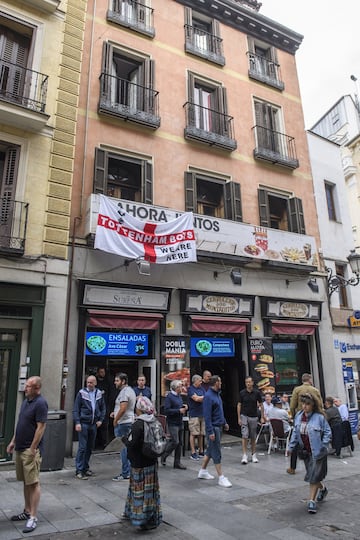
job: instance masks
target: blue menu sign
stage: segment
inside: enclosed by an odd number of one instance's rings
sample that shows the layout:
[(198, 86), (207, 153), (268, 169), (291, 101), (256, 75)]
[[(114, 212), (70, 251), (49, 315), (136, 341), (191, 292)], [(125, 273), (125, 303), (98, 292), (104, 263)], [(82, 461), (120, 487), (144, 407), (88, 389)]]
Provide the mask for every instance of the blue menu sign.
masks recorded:
[(148, 356), (148, 344), (149, 334), (128, 333), (106, 333), (86, 332), (86, 354), (89, 355), (112, 356)]
[(191, 357), (234, 357), (235, 353), (234, 346), (234, 338), (205, 338), (198, 337), (200, 338), (191, 338), (190, 343), (190, 353)]

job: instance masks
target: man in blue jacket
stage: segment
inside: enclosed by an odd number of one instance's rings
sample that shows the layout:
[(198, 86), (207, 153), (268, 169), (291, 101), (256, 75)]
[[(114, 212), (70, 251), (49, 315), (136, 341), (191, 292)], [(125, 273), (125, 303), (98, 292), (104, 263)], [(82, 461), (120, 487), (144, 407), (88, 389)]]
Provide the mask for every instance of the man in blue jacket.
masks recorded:
[(222, 400), (220, 396), (221, 384), (221, 379), (218, 375), (213, 375), (210, 380), (210, 387), (204, 396), (203, 407), (206, 430), (208, 441), (207, 449), (202, 463), (202, 467), (198, 474), (198, 479), (211, 479), (215, 478), (205, 469), (212, 457), (218, 476), (218, 485), (222, 487), (232, 487), (231, 482), (222, 474), (221, 457), (221, 435), (222, 429), (228, 431), (229, 427), (224, 416)]
[(106, 407), (102, 392), (96, 388), (96, 377), (91, 375), (87, 377), (86, 383), (86, 387), (80, 390), (77, 395), (75, 400), (73, 412), (73, 417), (75, 425), (75, 429), (78, 433), (78, 449), (75, 461), (76, 465), (76, 478), (84, 480), (93, 474), (89, 467), (89, 462), (96, 438), (97, 429), (101, 426), (104, 420), (106, 412)]

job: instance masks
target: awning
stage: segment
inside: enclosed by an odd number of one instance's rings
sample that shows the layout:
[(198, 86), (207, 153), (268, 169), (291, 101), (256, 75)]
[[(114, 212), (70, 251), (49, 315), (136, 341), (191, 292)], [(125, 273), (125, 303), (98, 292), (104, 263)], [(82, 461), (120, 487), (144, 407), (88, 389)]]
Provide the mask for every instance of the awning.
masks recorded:
[(247, 326), (250, 322), (250, 319), (245, 319), (229, 317), (203, 316), (197, 315), (191, 315), (189, 316), (191, 323), (191, 330), (199, 332), (208, 332), (231, 333), (245, 333)]
[(154, 330), (158, 328), (160, 320), (163, 319), (163, 314), (157, 313), (133, 312), (98, 310), (91, 309), (87, 310), (88, 316), (89, 314), (88, 326), (106, 328), (130, 329), (147, 330)]
[(272, 334), (280, 334), (303, 335), (314, 335), (315, 331), (319, 324), (318, 322), (306, 321), (286, 321), (272, 320)]

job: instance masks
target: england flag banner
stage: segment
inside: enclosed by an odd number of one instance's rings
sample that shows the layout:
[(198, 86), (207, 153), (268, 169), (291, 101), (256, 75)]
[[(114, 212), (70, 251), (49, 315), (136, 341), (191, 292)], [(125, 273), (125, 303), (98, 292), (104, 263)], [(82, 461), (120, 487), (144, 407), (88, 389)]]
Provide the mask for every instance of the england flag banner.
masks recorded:
[(196, 242), (193, 224), (193, 213), (189, 212), (183, 214), (171, 221), (163, 223), (154, 223), (139, 220), (125, 211), (117, 201), (100, 194), (100, 205), (97, 223), (95, 241), (95, 248), (131, 259), (143, 258), (151, 263), (164, 264), (191, 262), (196, 262)]

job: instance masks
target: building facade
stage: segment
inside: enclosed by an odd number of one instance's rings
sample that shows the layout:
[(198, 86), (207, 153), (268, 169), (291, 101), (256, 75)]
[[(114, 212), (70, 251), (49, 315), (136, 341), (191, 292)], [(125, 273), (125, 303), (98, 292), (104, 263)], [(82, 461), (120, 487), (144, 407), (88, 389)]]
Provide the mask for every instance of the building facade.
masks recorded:
[[(258, 2), (207, 2), (156, 0), (144, 2), (110, 0), (102, 3), (88, 1), (82, 69), (72, 200), (72, 221), (75, 225), (70, 255), (70, 303), (66, 329), (68, 375), (65, 408), (71, 410), (76, 390), (82, 385), (86, 374), (104, 366), (112, 377), (118, 371), (126, 371), (132, 385), (140, 372), (145, 374), (159, 408), (173, 378), (182, 379), (185, 393), (193, 374), (207, 369), (222, 376), (225, 408), (232, 429), (236, 431), (235, 405), (246, 374), (252, 374), (261, 388), (279, 392), (292, 390), (304, 372), (312, 372), (316, 384), (324, 394), (327, 383), (326, 369), (332, 370), (332, 360), (323, 354), (322, 343), (331, 339), (332, 331), (328, 310), (323, 307), (327, 300), (326, 281), (318, 255), (319, 233), (308, 150), (294, 56), (303, 37), (260, 14)], [(184, 211), (193, 211), (198, 255), (197, 263), (153, 264), (147, 265), (93, 248), (101, 194), (112, 199), (132, 216), (154, 223), (168, 222)]]
[(0, 285), (0, 460), (7, 459), (5, 450), (13, 432), (17, 410), (23, 398), (24, 382), (28, 376), (41, 374), (43, 381), (43, 392), (49, 403), (50, 409), (59, 409), (61, 404), (61, 383), (63, 376), (64, 335), (66, 311), (71, 190), (75, 141), (75, 126), (78, 102), (80, 69), (85, 8), (84, 1), (49, 0), (5, 1), (0, 6), (0, 263), (1, 270)]

